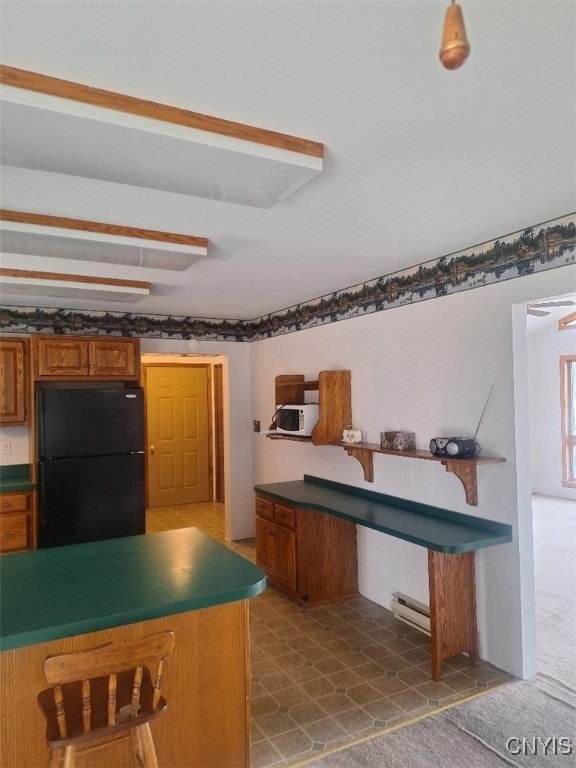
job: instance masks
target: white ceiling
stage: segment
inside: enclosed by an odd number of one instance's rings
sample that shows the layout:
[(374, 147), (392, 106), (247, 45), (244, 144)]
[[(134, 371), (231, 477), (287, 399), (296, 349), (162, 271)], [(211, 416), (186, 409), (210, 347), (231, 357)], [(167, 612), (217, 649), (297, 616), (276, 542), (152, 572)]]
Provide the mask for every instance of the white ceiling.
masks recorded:
[[(56, 258), (3, 254), (2, 266), (149, 281), (153, 284), (151, 295), (133, 304), (136, 312), (215, 318), (250, 319), (570, 213), (576, 201), (576, 3), (553, 0), (461, 0), (472, 54), (460, 70), (446, 71), (437, 59), (446, 2), (431, 0), (177, 0), (39, 0), (0, 1), (0, 63), (324, 143), (324, 170), (287, 198), (266, 209), (26, 167), (26, 158), (3, 156), (0, 206), (4, 208), (205, 237), (209, 239), (208, 255), (183, 272)], [(7, 296), (5, 303), (61, 308), (61, 297)], [(64, 307), (118, 310), (118, 303), (66, 298)], [(134, 158), (127, 152), (114, 162), (126, 165), (119, 177), (135, 178)], [(109, 158), (97, 131), (90, 141), (95, 158)]]
[[(527, 312), (527, 329), (529, 334), (537, 333), (541, 331), (548, 332), (550, 328), (557, 328), (558, 322), (576, 312), (576, 294), (567, 294), (556, 299), (536, 301), (528, 305), (541, 312), (545, 312), (548, 314), (535, 315)], [(565, 305), (554, 306), (554, 303)]]

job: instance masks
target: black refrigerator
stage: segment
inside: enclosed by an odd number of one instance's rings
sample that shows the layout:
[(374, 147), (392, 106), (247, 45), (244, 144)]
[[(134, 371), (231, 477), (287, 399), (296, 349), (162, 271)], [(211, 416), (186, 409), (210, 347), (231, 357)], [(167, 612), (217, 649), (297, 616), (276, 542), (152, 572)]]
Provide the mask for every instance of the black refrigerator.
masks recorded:
[(43, 548), (120, 537), (145, 533), (144, 406), (142, 388), (38, 388), (36, 396), (38, 463), (38, 547)]

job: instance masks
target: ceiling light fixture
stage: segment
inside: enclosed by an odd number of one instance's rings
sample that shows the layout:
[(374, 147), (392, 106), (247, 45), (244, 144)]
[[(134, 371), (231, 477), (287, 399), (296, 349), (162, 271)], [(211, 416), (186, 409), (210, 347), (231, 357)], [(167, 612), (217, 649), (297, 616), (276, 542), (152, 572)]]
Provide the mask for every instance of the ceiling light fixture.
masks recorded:
[(143, 187), (213, 200), (266, 208), (286, 198), (322, 171), (324, 148), (321, 143), (198, 113), (176, 107), (0, 64), (0, 130), (2, 134), (2, 164), (42, 171)]
[(459, 5), (452, 0), (446, 11), (445, 15), (441, 48), (439, 56), (444, 67), (450, 70), (459, 68), (466, 60), (470, 52), (470, 45), (466, 35), (465, 26), (462, 11)]
[(5, 254), (16, 254), (94, 262), (119, 264), (124, 266), (181, 271), (185, 270), (199, 259), (207, 256), (208, 239), (200, 237), (168, 232), (144, 229), (50, 215), (0, 209), (0, 251)]
[(16, 269), (0, 268), (0, 277), (2, 281), (2, 293), (12, 295), (43, 295), (60, 298), (86, 298), (110, 301), (136, 301), (150, 294), (151, 285), (149, 282), (90, 276)]

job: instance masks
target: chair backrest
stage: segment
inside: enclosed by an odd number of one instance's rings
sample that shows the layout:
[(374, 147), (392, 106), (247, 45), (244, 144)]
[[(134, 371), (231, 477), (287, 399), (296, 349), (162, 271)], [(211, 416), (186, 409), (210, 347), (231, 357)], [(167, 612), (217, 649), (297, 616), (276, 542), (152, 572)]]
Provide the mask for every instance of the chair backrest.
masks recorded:
[[(111, 643), (94, 649), (48, 657), (44, 664), (45, 679), (53, 688), (42, 692), (38, 698), (48, 722), (47, 739), (52, 742), (78, 741), (106, 734), (111, 731), (124, 730), (152, 719), (167, 706), (161, 694), (166, 657), (173, 651), (175, 641), (174, 634), (168, 631), (150, 637), (119, 643)], [(154, 666), (153, 678), (146, 664)]]

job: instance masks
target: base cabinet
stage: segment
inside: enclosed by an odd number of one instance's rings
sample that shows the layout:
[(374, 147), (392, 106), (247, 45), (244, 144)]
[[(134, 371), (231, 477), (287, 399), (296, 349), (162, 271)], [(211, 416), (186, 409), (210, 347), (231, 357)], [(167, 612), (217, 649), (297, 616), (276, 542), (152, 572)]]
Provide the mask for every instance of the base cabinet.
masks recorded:
[(358, 594), (356, 526), (352, 523), (309, 509), (294, 508), (261, 496), (256, 496), (256, 552), (257, 564), (265, 570), (269, 581), (295, 597), (311, 604), (326, 602)]
[(256, 521), (257, 562), (266, 572), (269, 577), (275, 584), (292, 593), (297, 593), (298, 585), (296, 562), (296, 532), (283, 526), (266, 519), (258, 517)]
[(10, 552), (21, 551), (33, 548), (34, 495), (32, 491), (20, 492), (0, 493), (0, 554)]

